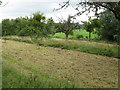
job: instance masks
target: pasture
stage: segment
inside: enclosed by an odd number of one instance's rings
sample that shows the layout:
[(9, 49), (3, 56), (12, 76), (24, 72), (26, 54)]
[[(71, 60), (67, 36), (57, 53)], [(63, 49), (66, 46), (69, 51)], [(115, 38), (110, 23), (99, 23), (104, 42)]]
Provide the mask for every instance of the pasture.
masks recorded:
[[(3, 39), (3, 88), (53, 88), (58, 88), (56, 87), (63, 88), (101, 88), (99, 87), (108, 88), (113, 88), (118, 87), (118, 59), (116, 58), (103, 56), (86, 53), (81, 52), (72, 50), (68, 50), (64, 49), (51, 47), (45, 46), (41, 46), (34, 44), (25, 42), (10, 40), (6, 40), (6, 42), (5, 43)], [(83, 43), (87, 43), (89, 42), (85, 42)], [(107, 45), (109, 44), (105, 44), (103, 45)]]
[(108, 2), (95, 3), (87, 1), (83, 2), (77, 1), (73, 2), (72, 0), (66, 0), (63, 2), (58, 2), (54, 0), (49, 2), (37, 0), (30, 1), (26, 0), (23, 3), (23, 0), (19, 0), (16, 2), (13, 0), (10, 2), (7, 0), (0, 0), (1, 12), (2, 18), (0, 24), (1, 33), (0, 35), (1, 37), (0, 42), (2, 42), (0, 48), (1, 59), (0, 62), (0, 79), (2, 78), (0, 85), (3, 89), (16, 88), (24, 89), (25, 88), (32, 89), (41, 88), (80, 88), (80, 90), (86, 90), (86, 88), (92, 90), (107, 88), (112, 90), (119, 87), (118, 73), (119, 69), (120, 51), (120, 42), (119, 44), (120, 38), (120, 13), (118, 13), (120, 6), (119, 2), (112, 2), (106, 3)]

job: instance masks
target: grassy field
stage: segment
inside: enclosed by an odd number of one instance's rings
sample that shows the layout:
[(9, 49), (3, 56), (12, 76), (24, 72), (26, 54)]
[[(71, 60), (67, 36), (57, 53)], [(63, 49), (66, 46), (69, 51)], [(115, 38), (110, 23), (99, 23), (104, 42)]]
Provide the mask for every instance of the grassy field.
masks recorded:
[[(95, 55), (76, 51), (68, 50), (57, 48), (40, 46), (33, 44), (8, 40), (5, 43), (3, 40), (3, 88), (37, 88), (48, 88), (53, 88), (57, 87), (64, 88), (75, 88), (73, 87), (80, 88), (98, 88), (102, 87), (107, 88), (113, 88), (118, 87), (118, 59), (110, 57)], [(108, 46), (108, 44), (107, 44), (103, 44), (101, 45)], [(109, 44), (109, 46), (113, 47), (114, 45)], [(83, 43), (87, 43), (89, 42), (81, 42)], [(91, 44), (93, 44), (94, 43), (89, 43)], [(98, 45), (100, 44), (101, 46), (100, 42)]]
[[(69, 35), (69, 39), (70, 38), (76, 39), (77, 36), (82, 35), (84, 39), (85, 38), (88, 37), (89, 34), (90, 33), (85, 30), (73, 30), (73, 35)], [(62, 33), (57, 33), (52, 37), (59, 38), (65, 38), (65, 34), (61, 32)], [(99, 38), (97, 34), (93, 34), (92, 32), (91, 37), (93, 39), (98, 39)]]
[(85, 41), (83, 40), (71, 40), (59, 39), (55, 38), (49, 39), (45, 39), (41, 41), (42, 40), (32, 40), (28, 37), (29, 38), (23, 37), (25, 38), (21, 37), (23, 38), (19, 37), (5, 37), (2, 39), (13, 40), (21, 42), (33, 43), (41, 46), (48, 46), (58, 48), (64, 49), (77, 51), (82, 52), (93, 54), (105, 56), (114, 57), (118, 58), (120, 57), (120, 53), (118, 51), (120, 50), (118, 50), (120, 47), (116, 44), (110, 44), (102, 42)]

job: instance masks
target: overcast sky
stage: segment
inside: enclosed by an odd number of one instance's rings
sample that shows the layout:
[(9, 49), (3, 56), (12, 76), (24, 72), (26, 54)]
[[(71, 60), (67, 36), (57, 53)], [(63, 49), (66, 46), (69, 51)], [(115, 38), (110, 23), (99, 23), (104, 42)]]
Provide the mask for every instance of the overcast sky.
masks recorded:
[[(6, 19), (7, 18), (12, 19), (22, 16), (29, 16), (38, 11), (42, 12), (47, 18), (53, 17), (52, 18), (57, 22), (59, 21), (58, 17), (61, 17), (59, 18), (63, 17), (64, 19), (67, 18), (68, 15), (73, 15), (77, 12), (72, 8), (74, 7), (68, 7), (67, 9), (63, 9), (58, 11), (54, 11), (53, 13), (53, 9), (55, 8), (58, 8), (59, 7), (59, 3), (61, 3), (66, 0), (1, 0), (3, 1), (3, 5), (6, 4), (4, 7), (0, 7), (0, 21), (1, 23), (2, 19)], [(82, 16), (78, 17), (77, 16), (77, 21), (85, 21), (89, 18), (84, 14)], [(74, 6), (78, 0), (72, 0), (71, 4)], [(93, 16), (93, 13), (91, 13), (89, 14)], [(8, 4), (5, 3), (8, 2)]]

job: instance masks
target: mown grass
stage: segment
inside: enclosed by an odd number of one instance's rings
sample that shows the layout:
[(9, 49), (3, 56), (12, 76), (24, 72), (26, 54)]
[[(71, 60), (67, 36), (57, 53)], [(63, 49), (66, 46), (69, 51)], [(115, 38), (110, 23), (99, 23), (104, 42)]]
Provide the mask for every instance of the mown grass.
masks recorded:
[[(20, 64), (16, 63), (14, 63), (14, 61), (18, 61), (14, 59), (9, 57), (4, 57), (3, 68), (2, 72), (3, 76), (2, 81), (3, 81), (2, 83), (2, 87), (5, 88), (74, 88), (76, 87), (72, 84), (67, 82), (68, 81), (58, 80), (54, 78), (53, 79), (49, 78), (49, 74), (45, 73), (46, 74), (42, 73), (42, 74), (37, 73), (34, 71), (30, 69), (29, 70), (24, 68), (25, 72), (27, 73), (23, 73), (22, 69), (18, 68), (19, 67), (20, 67), (23, 68)], [(31, 73), (28, 73), (29, 72)]]
[(34, 43), (41, 46), (48, 46), (58, 48), (70, 50), (73, 50), (87, 53), (99, 55), (112, 57), (119, 58), (120, 58), (120, 53), (118, 52), (119, 50), (118, 51), (119, 47), (117, 45), (116, 47), (110, 46), (103, 46), (90, 44), (76, 43), (71, 42), (67, 41), (64, 41), (64, 42), (51, 39), (41, 40), (34, 40), (36, 39), (32, 40), (27, 40), (27, 39), (25, 40), (24, 38), (24, 40), (20, 38), (10, 38), (6, 37), (8, 38), (2, 38), (8, 40), (13, 40), (21, 42), (25, 42), (33, 44)]
[[(118, 70), (117, 69), (117, 60), (116, 58), (112, 58), (100, 56), (92, 55), (91, 54), (75, 52), (70, 50), (65, 50), (48, 47), (43, 47), (32, 44), (22, 43), (23, 42), (9, 41), (7, 39), (6, 43), (3, 43), (3, 73), (3, 82), (4, 88), (53, 88), (72, 88), (77, 87), (81, 88), (102, 87), (117, 87), (117, 78), (118, 80), (117, 74)], [(38, 42), (32, 41), (33, 43), (37, 43)], [(6, 71), (4, 68), (7, 68)], [(19, 81), (19, 86), (18, 84)]]

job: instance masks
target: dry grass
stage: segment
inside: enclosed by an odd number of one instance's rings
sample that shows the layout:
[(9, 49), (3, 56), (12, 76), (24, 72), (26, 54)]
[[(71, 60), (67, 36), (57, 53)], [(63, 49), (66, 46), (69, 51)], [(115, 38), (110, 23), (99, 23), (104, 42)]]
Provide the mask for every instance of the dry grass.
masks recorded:
[(17, 62), (16, 64), (21, 65), (23, 69), (25, 69), (30, 70), (27, 68), (32, 68), (33, 72), (35, 72), (39, 74), (39, 75), (43, 73), (48, 73), (50, 77), (55, 77), (61, 80), (66, 80), (70, 83), (74, 83), (77, 87), (83, 88), (87, 87), (91, 88), (92, 87), (99, 88), (97, 87), (111, 88), (118, 87), (118, 59), (109, 57), (93, 55), (91, 54), (83, 53), (75, 51), (67, 50), (63, 50), (58, 48), (48, 47), (36, 46), (38, 45), (24, 43), (20, 42), (12, 41), (8, 41), (5, 43), (3, 43), (3, 57), (7, 58), (9, 57), (13, 58), (18, 61)]
[[(67, 41), (76, 43), (85, 44), (94, 45), (103, 46), (114, 47), (118, 47), (120, 45), (117, 45), (117, 43), (112, 44), (103, 42), (99, 42), (91, 41), (79, 40), (69, 40)], [(66, 42), (66, 40), (64, 39), (53, 38), (53, 40), (62, 41), (62, 42)]]

